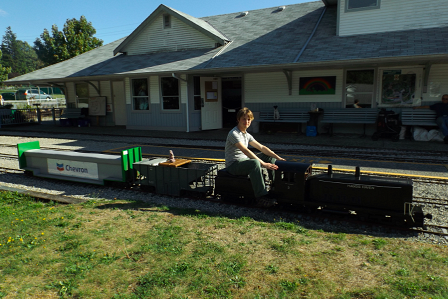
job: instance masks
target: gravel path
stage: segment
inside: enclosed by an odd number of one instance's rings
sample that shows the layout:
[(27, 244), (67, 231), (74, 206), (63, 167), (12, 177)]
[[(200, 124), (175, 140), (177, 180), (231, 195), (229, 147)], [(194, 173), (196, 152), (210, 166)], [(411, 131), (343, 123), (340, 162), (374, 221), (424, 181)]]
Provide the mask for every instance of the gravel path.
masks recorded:
[[(165, 205), (170, 207), (191, 208), (232, 217), (238, 217), (245, 216), (264, 221), (273, 221), (280, 219), (294, 222), (299, 221), (302, 226), (312, 229), (322, 229), (326, 231), (353, 233), (360, 233), (383, 237), (393, 237), (438, 244), (448, 244), (448, 237), (429, 234), (403, 233), (390, 232), (384, 229), (368, 225), (362, 226), (349, 224), (337, 221), (318, 221), (312, 217), (283, 212), (243, 208), (217, 203), (186, 199), (182, 199), (128, 190), (121, 190), (105, 187), (43, 179), (17, 174), (0, 173), (0, 190), (2, 186), (58, 195), (64, 195), (87, 200), (101, 198), (109, 200), (120, 199), (140, 200), (156, 205)], [(15, 145), (19, 143), (39, 140), (42, 147), (58, 147), (64, 149), (75, 150), (102, 151), (114, 148), (127, 147), (143, 143), (197, 145), (224, 146), (223, 142), (219, 141), (189, 140), (184, 138), (182, 141), (170, 139), (152, 138), (120, 137), (119, 140), (110, 136), (68, 135), (58, 135), (58, 138), (48, 138), (48, 134), (33, 133), (34, 137), (17, 137), (4, 135), (0, 137), (0, 144)], [(414, 196), (447, 199), (448, 189), (447, 185), (414, 182)], [(427, 224), (448, 226), (448, 205), (426, 205), (423, 212), (433, 214), (433, 219), (428, 221)], [(10, 168), (18, 168), (18, 163), (16, 159), (0, 158), (0, 166)], [(301, 146), (274, 144), (265, 144), (273, 149), (306, 147), (309, 151), (313, 151), (313, 146)], [(0, 145), (0, 153), (16, 154), (16, 148)]]

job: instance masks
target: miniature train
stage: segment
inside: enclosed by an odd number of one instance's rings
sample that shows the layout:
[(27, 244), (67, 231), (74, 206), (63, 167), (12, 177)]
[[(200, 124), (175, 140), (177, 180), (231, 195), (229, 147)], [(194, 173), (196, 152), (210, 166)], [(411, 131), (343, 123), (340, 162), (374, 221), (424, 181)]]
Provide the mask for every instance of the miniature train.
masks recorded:
[[(182, 159), (178, 159), (173, 162), (166, 159), (142, 159), (141, 148), (123, 150), (120, 156), (114, 155), (95, 154), (41, 150), (38, 142), (18, 144), (18, 151), (20, 168), (36, 176), (95, 184), (104, 184), (110, 182), (118, 182), (140, 186), (143, 189), (151, 189), (154, 193), (176, 196), (186, 195), (213, 196), (223, 200), (251, 204), (255, 198), (249, 176), (232, 176), (224, 169), (218, 170), (218, 164), (200, 163)], [(269, 182), (270, 193), (281, 206), (302, 208), (308, 211), (326, 211), (356, 216), (363, 220), (371, 220), (414, 227), (423, 227), (425, 218), (431, 219), (431, 215), (425, 215), (421, 206), (413, 202), (413, 183), (411, 179), (393, 178), (361, 175), (360, 169), (356, 168), (355, 175), (333, 173), (331, 164), (326, 173), (312, 175), (312, 165), (285, 161), (276, 161), (277, 168), (274, 182)]]

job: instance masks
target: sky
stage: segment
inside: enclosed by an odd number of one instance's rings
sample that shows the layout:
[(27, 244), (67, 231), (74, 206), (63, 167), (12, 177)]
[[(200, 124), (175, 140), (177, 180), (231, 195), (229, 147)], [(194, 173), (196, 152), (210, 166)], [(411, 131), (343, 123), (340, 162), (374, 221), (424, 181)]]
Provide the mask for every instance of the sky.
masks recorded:
[(165, 5), (197, 18), (230, 13), (235, 13), (252, 10), (315, 1), (317, 0), (228, 0), (224, 1), (208, 0), (161, 0), (157, 1), (129, 0), (125, 1), (111, 0), (74, 0), (68, 1), (62, 0), (21, 0), (15, 1), (1, 0), (0, 5), (0, 34), (3, 39), (6, 29), (9, 25), (19, 40), (26, 41), (33, 47), (35, 41), (43, 32), (45, 28), (51, 31), (52, 25), (56, 25), (61, 31), (67, 19), (80, 18), (83, 14), (97, 31), (95, 37), (103, 40), (107, 44), (130, 34), (161, 4)]

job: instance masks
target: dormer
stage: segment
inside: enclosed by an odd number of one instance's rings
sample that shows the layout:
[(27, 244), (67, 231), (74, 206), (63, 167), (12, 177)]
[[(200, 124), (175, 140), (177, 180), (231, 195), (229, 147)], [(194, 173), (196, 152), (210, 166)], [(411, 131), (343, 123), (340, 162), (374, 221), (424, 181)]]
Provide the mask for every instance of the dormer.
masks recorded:
[(227, 37), (205, 21), (191, 16), (166, 6), (162, 4), (123, 41), (114, 51), (114, 55), (121, 53), (125, 53), (128, 55), (138, 55), (162, 52), (170, 52), (199, 49), (212, 49), (224, 45), (230, 41)]
[(422, 0), (418, 1), (400, 0), (322, 0), (326, 6), (330, 6), (337, 5), (338, 18), (337, 19), (337, 35), (342, 36), (346, 36), (408, 30), (414, 29), (435, 28), (448, 26), (448, 20), (444, 18), (448, 11), (448, 6), (445, 0)]

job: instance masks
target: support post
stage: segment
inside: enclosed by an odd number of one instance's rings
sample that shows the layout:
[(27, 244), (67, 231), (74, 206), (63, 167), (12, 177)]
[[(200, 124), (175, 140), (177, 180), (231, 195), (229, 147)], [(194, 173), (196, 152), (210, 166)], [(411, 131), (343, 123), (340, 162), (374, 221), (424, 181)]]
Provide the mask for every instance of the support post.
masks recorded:
[(284, 75), (285, 74), (287, 81), (288, 85), (289, 95), (292, 95), (292, 71), (288, 70), (283, 70)]

